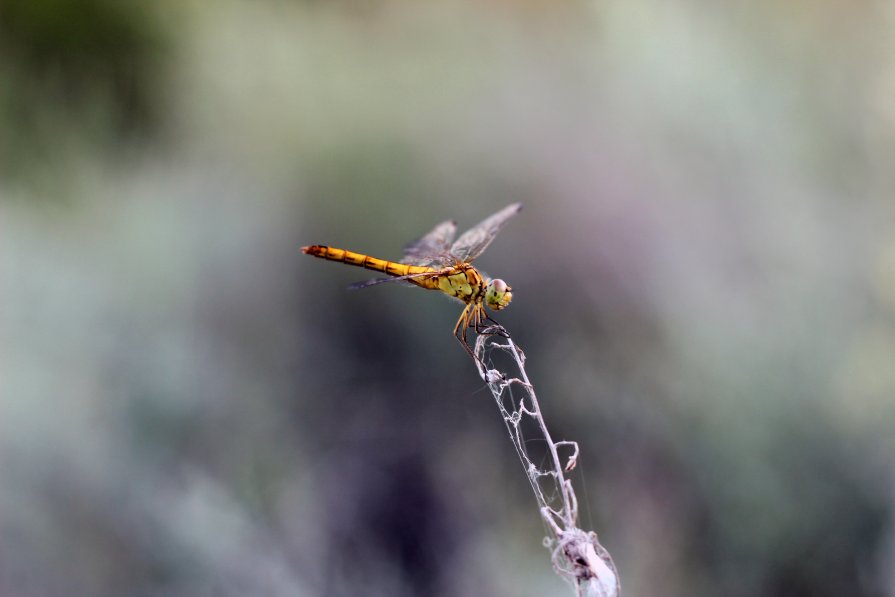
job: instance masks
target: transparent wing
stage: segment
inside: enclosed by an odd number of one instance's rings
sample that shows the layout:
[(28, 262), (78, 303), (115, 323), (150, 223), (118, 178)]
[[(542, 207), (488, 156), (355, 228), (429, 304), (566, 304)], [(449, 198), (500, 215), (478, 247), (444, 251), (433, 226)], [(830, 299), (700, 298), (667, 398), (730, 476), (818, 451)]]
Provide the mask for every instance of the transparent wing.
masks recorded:
[(407, 264), (427, 266), (438, 265), (447, 265), (450, 260), (449, 249), (456, 231), (456, 221), (448, 220), (437, 225), (428, 233), (405, 247), (404, 256), (400, 262)]
[(403, 282), (407, 283), (408, 280), (418, 278), (431, 277), (438, 274), (438, 272), (423, 272), (425, 273), (410, 274), (402, 276), (386, 277), (376, 278), (351, 284), (348, 289), (354, 290), (361, 289), (385, 283), (396, 282)]
[(460, 236), (450, 249), (450, 253), (458, 260), (462, 262), (470, 262), (480, 255), (490, 244), (506, 221), (518, 213), (522, 208), (521, 203), (514, 203), (487, 218)]

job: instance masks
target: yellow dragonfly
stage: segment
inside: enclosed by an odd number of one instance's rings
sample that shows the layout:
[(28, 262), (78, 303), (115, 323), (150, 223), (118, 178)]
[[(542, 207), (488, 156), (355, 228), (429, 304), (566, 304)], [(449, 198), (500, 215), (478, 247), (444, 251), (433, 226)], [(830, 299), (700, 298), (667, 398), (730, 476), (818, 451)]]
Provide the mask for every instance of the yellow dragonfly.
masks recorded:
[(512, 300), (512, 288), (501, 279), (488, 279), (470, 263), (490, 245), (505, 222), (521, 211), (521, 204), (514, 203), (485, 219), (453, 241), (456, 230), (456, 222), (452, 220), (441, 222), (425, 235), (408, 245), (400, 262), (389, 261), (343, 249), (320, 245), (301, 247), (304, 254), (385, 273), (390, 278), (379, 278), (352, 285), (352, 288), (363, 288), (386, 282), (401, 281), (432, 290), (438, 290), (466, 304), (454, 328), (454, 334), (470, 355), (474, 356), (465, 336), (469, 327), (481, 334), (486, 320), (496, 324), (484, 309), (484, 305), (495, 311), (503, 310)]

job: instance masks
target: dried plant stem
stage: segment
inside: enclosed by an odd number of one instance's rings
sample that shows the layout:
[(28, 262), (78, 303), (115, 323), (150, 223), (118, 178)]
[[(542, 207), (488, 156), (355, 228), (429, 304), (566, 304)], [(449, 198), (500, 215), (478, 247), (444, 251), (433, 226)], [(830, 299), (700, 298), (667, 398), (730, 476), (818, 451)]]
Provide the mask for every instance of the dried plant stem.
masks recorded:
[[(572, 441), (553, 441), (544, 421), (536, 395), (525, 370), (525, 355), (501, 326), (492, 326), (477, 337), (474, 352), (479, 373), (493, 394), (536, 497), (542, 517), (549, 532), (544, 544), (552, 551), (552, 562), (557, 573), (572, 583), (578, 596), (599, 597), (617, 597), (620, 593), (618, 575), (610, 554), (599, 542), (596, 533), (577, 528), (578, 503), (570, 480), (566, 476), (576, 465), (579, 452), (577, 443)], [(536, 465), (534, 460), (541, 460), (530, 453), (533, 440), (539, 440), (546, 449), (543, 467)], [(570, 452), (563, 465), (560, 450)], [(497, 361), (507, 361), (508, 365), (502, 371)], [(534, 437), (529, 436), (527, 428), (532, 428)], [(508, 373), (511, 366), (515, 369), (513, 376)]]

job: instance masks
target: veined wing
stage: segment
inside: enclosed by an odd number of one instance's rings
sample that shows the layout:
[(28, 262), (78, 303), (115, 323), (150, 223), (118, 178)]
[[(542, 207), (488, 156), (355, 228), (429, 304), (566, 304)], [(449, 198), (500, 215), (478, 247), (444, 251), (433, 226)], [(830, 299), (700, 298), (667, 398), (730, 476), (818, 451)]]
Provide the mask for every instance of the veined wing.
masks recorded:
[(410, 274), (402, 276), (397, 276), (376, 278), (351, 284), (348, 289), (354, 290), (361, 289), (385, 283), (396, 282), (406, 282), (411, 279), (415, 279), (435, 276), (440, 273), (437, 271), (431, 271), (414, 274)]
[(404, 250), (404, 256), (399, 263), (426, 266), (443, 266), (450, 265), (449, 249), (456, 231), (456, 221), (448, 220), (437, 225), (425, 235), (407, 245)]
[(490, 216), (460, 236), (452, 246), (450, 252), (456, 259), (462, 262), (470, 262), (480, 255), (490, 244), (506, 221), (518, 213), (522, 207), (521, 203), (514, 203)]

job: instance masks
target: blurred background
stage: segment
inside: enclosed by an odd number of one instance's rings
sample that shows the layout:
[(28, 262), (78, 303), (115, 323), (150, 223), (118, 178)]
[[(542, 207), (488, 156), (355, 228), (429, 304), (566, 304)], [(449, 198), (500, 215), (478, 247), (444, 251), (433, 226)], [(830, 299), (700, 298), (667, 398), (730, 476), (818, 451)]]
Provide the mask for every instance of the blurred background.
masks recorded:
[(299, 247), (318, 242), (396, 259), (405, 243), (447, 218), (467, 227), (514, 200), (526, 206), (476, 264), (513, 285), (515, 302), (498, 317), (528, 354), (528, 369), (555, 439), (577, 439), (583, 453), (574, 476), (584, 528), (595, 530), (615, 558), (627, 596), (895, 596), (895, 2), (713, 1), (471, 2), (0, 0), (0, 596), (92, 595), (528, 596), (572, 594), (552, 571), (535, 502), (492, 399), (451, 332), (460, 308), (436, 294), (390, 285), (352, 293), (344, 289), (369, 273), (303, 256)]

